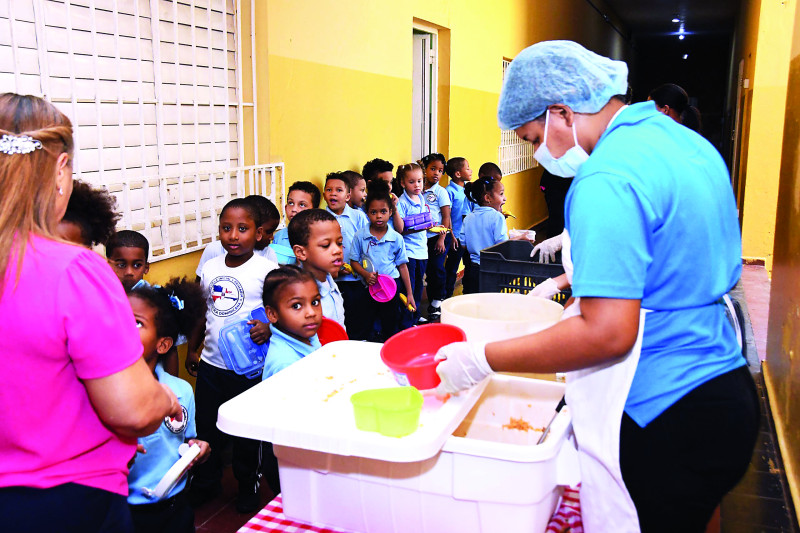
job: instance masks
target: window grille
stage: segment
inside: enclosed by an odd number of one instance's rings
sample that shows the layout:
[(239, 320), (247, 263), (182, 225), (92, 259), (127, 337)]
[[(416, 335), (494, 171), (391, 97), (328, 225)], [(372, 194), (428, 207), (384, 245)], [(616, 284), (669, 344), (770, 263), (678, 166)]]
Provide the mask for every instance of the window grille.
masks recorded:
[(228, 199), (252, 192), (264, 193), (255, 176), (279, 180), (266, 187), (272, 200), (282, 188), (282, 164), (243, 168), (244, 154), (243, 108), (255, 105), (242, 99), (240, 23), (236, 0), (0, 0), (0, 90), (44, 96), (71, 118), (75, 131), (75, 176), (95, 186), (103, 186), (116, 195), (123, 218), (119, 226), (145, 232), (156, 260), (192, 251), (216, 236), (216, 215)]
[[(537, 164), (533, 156), (534, 151), (532, 144), (519, 138), (513, 130), (501, 130), (501, 137), (499, 149), (499, 165), (504, 176), (510, 174), (521, 172), (536, 167)], [(507, 68), (511, 61), (503, 58), (503, 63), (502, 76), (504, 81)]]

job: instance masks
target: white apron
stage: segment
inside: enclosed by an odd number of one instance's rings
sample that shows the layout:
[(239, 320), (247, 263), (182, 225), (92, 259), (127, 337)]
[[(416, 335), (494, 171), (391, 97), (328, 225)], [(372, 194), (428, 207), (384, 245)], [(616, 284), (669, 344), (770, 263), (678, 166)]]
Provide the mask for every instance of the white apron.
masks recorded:
[[(581, 476), (580, 502), (583, 525), (586, 533), (640, 533), (640, 528), (636, 509), (623, 481), (619, 462), (620, 428), (624, 407), (640, 356), (646, 310), (642, 309), (640, 313), (638, 336), (632, 349), (624, 357), (613, 362), (567, 373), (566, 400), (573, 418), (573, 427), (577, 446)], [(565, 229), (562, 248), (562, 262), (571, 285), (573, 267), (570, 254), (571, 245), (569, 236)], [(562, 320), (580, 314), (580, 298), (575, 298), (574, 303), (563, 312)]]

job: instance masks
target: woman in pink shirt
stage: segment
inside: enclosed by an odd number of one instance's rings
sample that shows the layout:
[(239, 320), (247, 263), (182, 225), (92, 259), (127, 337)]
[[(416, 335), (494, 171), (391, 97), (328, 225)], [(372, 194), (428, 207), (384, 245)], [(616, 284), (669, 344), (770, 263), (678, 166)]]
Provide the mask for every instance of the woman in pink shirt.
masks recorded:
[(126, 499), (128, 464), (136, 451), (136, 438), (150, 434), (169, 416), (180, 418), (181, 409), (174, 394), (156, 381), (141, 357), (142, 347), (129, 303), (118, 280), (106, 262), (95, 252), (68, 243), (56, 236), (56, 228), (65, 211), (72, 187), (72, 128), (69, 119), (44, 99), (7, 93), (0, 95), (0, 429), (0, 514), (3, 531), (132, 532)]

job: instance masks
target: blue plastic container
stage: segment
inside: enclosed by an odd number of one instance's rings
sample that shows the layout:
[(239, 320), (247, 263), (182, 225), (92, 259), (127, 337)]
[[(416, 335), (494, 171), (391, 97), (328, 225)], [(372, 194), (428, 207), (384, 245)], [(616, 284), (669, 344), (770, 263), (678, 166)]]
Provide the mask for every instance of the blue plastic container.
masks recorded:
[[(253, 342), (250, 337), (250, 330), (252, 326), (248, 324), (248, 320), (239, 320), (226, 325), (221, 328), (218, 340), (218, 346), (228, 368), (240, 375), (244, 375), (251, 379), (262, 372), (265, 362), (269, 346), (269, 342), (259, 345)], [(260, 307), (253, 310), (250, 314), (250, 318), (269, 324), (264, 308)]]
[(296, 264), (296, 257), (292, 248), (291, 247), (273, 243), (272, 242), (269, 246), (276, 254), (279, 264)]

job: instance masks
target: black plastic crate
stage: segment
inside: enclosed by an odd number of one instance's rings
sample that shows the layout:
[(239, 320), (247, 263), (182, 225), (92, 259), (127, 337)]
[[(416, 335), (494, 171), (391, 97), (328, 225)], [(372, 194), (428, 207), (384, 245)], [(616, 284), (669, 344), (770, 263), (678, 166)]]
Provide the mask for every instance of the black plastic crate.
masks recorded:
[[(560, 264), (541, 264), (529, 256), (534, 247), (529, 241), (519, 240), (509, 240), (480, 251), (480, 273), (479, 282), (480, 292), (520, 293), (526, 294), (539, 283), (549, 278), (554, 278), (564, 273), (564, 267)], [(552, 298), (559, 303), (564, 303), (571, 295), (571, 289), (566, 289)]]

